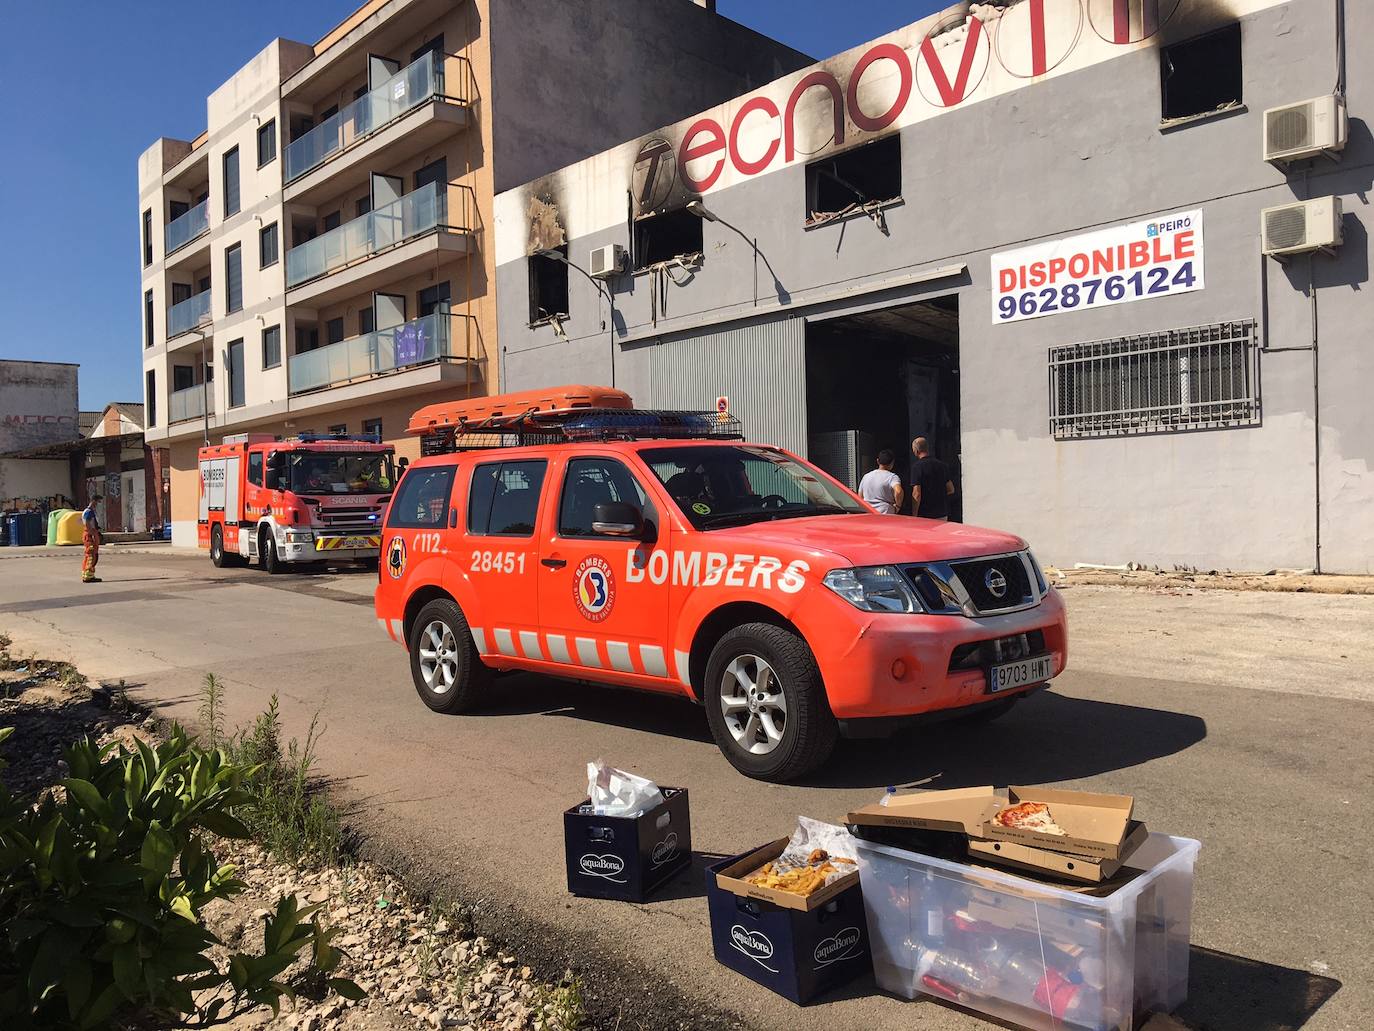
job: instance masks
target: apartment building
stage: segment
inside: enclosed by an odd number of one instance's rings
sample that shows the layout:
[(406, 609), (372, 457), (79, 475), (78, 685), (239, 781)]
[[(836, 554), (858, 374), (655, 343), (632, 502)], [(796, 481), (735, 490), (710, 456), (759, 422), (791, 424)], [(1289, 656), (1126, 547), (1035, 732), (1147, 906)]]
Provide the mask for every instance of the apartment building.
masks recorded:
[(138, 160), (146, 438), (170, 451), (173, 540), (195, 543), (197, 448), (230, 433), (367, 432), (414, 456), (419, 446), (403, 433), (411, 411), (438, 399), (496, 391), (501, 381), (490, 232), (494, 195), (654, 126), (725, 99), (807, 64), (809, 58), (717, 15), (709, 0), (644, 0), (631, 6), (589, 0), (370, 0), (312, 45), (276, 38), (207, 98), (206, 131), (192, 141), (160, 138)]

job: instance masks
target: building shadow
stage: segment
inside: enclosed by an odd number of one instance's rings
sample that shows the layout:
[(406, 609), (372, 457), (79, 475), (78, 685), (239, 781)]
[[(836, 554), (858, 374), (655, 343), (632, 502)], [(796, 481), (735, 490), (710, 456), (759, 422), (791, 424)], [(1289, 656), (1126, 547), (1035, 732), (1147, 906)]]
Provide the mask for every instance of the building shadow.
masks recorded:
[(1210, 1031), (1295, 1031), (1305, 1025), (1313, 1016), (1343, 985), (1337, 979), (1195, 946), (1191, 947), (1189, 997), (1176, 1015), (1189, 1026)]

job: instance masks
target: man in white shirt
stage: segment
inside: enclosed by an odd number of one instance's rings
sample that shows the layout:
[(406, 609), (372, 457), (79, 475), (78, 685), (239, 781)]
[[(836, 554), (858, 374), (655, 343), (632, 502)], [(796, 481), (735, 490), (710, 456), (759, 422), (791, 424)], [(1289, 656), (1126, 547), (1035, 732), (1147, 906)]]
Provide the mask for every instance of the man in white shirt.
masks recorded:
[(904, 491), (900, 478), (893, 472), (894, 456), (892, 450), (884, 449), (877, 454), (877, 468), (870, 471), (861, 479), (858, 492), (864, 501), (880, 514), (899, 514), (904, 498)]

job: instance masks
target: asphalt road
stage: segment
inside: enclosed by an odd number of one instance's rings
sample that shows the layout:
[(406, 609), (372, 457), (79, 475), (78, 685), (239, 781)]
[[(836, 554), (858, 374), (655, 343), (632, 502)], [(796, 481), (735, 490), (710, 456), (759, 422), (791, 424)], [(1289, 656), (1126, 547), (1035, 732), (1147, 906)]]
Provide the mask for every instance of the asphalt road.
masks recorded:
[[(0, 551), (0, 630), (14, 637), (14, 650), (74, 661), (88, 676), (118, 680), (168, 715), (194, 719), (198, 683), (207, 670), (224, 678), (231, 722), (247, 722), (277, 692), (288, 731), (300, 735), (319, 712), (323, 769), (347, 799), (370, 851), (406, 866), (424, 882), (479, 904), (514, 934), (541, 937), (541, 955), (584, 964), (603, 986), (623, 983), (628, 1028), (644, 993), (657, 984), (697, 1004), (718, 1006), (757, 1026), (808, 1029), (976, 1028), (989, 1025), (939, 1004), (899, 1002), (861, 982), (802, 1010), (714, 964), (701, 882), (702, 858), (737, 852), (791, 832), (797, 813), (837, 820), (893, 783), (938, 786), (1043, 783), (1130, 793), (1151, 828), (1202, 840), (1194, 911), (1191, 996), (1180, 1016), (1199, 1027), (1224, 1031), (1365, 1028), (1374, 1007), (1371, 787), (1374, 783), (1374, 597), (1147, 591), (1086, 587), (1069, 588), (1071, 667), (1054, 685), (993, 726), (970, 730), (942, 727), (886, 743), (851, 743), (806, 785), (777, 787), (742, 779), (718, 755), (699, 710), (686, 703), (524, 676), (502, 680), (481, 715), (448, 718), (428, 712), (412, 692), (405, 653), (380, 634), (371, 611), (372, 577), (362, 574), (269, 577), (255, 570), (214, 570), (204, 557), (105, 548), (101, 585), (78, 583), (79, 555)], [(564, 887), (561, 811), (582, 797), (585, 761), (597, 757), (690, 791), (695, 865), (660, 898), (643, 906), (572, 899)]]

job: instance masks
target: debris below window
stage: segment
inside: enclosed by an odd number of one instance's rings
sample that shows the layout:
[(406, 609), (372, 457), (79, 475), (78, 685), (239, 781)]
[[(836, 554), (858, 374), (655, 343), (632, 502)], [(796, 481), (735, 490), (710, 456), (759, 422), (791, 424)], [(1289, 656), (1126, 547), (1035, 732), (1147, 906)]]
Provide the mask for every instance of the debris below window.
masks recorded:
[[(641, 271), (662, 263), (694, 256), (698, 261), (704, 253), (703, 219), (683, 208), (638, 219), (634, 225), (635, 249), (635, 269)], [(683, 261), (684, 268), (689, 262)]]
[(1242, 101), (1241, 29), (1238, 22), (1195, 38), (1162, 48), (1160, 52), (1162, 119), (1166, 124), (1239, 106)]
[(566, 319), (569, 311), (569, 286), (568, 265), (555, 254), (566, 258), (568, 248), (565, 244), (545, 252), (529, 255), (529, 321), (531, 325)]
[(895, 133), (869, 144), (810, 164), (806, 169), (807, 213), (806, 225), (820, 224), (861, 211), (873, 218), (885, 232), (881, 207), (901, 199), (901, 160), (900, 137)]

